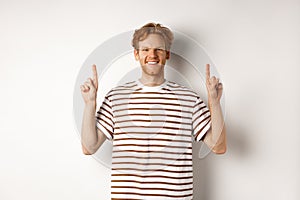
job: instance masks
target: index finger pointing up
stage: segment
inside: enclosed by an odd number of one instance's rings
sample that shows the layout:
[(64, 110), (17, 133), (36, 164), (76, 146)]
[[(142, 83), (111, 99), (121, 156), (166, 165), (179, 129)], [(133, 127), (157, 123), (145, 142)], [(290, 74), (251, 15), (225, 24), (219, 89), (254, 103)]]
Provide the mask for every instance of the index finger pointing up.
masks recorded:
[(98, 86), (98, 78), (97, 69), (95, 64), (94, 63), (92, 67), (93, 75), (93, 81), (96, 87)]
[(206, 64), (206, 81), (209, 81), (210, 77), (210, 64)]

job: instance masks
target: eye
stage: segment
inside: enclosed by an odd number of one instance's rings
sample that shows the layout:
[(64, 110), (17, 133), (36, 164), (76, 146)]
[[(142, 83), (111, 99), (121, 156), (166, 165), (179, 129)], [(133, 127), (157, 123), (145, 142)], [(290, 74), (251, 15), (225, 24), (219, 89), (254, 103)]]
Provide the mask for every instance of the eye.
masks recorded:
[(160, 48), (157, 48), (156, 51), (161, 53), (164, 52), (164, 49)]
[(149, 48), (142, 48), (141, 51), (144, 52), (148, 52), (149, 50)]

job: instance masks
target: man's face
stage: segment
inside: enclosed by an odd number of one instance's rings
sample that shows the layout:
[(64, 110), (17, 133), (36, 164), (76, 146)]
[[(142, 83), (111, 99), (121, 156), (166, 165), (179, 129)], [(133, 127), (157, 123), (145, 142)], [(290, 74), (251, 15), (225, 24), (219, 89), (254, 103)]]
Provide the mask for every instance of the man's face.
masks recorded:
[(145, 74), (153, 76), (158, 76), (162, 74), (164, 70), (164, 66), (166, 62), (167, 58), (169, 60), (170, 52), (165, 50), (165, 44), (163, 39), (160, 35), (156, 34), (151, 34), (144, 40), (139, 42), (139, 50), (134, 50), (134, 53), (135, 59), (139, 61), (143, 71)]

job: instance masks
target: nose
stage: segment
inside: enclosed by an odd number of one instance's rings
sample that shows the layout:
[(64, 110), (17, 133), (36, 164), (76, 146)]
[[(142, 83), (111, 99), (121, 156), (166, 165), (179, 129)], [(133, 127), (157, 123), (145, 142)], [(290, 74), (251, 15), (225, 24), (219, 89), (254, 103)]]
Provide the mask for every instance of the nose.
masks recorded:
[(156, 57), (157, 55), (157, 50), (154, 48), (150, 48), (148, 54), (148, 55), (152, 57)]

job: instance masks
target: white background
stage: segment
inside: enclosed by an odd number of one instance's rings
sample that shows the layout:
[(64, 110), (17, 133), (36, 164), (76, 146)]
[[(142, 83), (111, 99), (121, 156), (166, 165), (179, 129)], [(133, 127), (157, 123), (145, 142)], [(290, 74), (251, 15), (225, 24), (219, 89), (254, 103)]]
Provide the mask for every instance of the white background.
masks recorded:
[(242, 1), (218, 0), (204, 1), (160, 0), (144, 1), (138, 0), (112, 1), (52, 1), (48, 0), (32, 1), (0, 0), (0, 87), (1, 93), (0, 116), (0, 199), (6, 200), (29, 199), (71, 199), (75, 200), (90, 199), (109, 199), (110, 187), (110, 171), (91, 157), (82, 155), (78, 134), (74, 124), (72, 105), (75, 80), (82, 64), (91, 52), (104, 41), (117, 34), (135, 29), (150, 21), (159, 22), (171, 28), (189, 35), (202, 45), (216, 65), (224, 83), (226, 99), (226, 120), (228, 136), (228, 152), (220, 157), (212, 154), (200, 161), (195, 155), (195, 200), (248, 200), (252, 199), (295, 200), (300, 198), (299, 188), (300, 184), (300, 130), (299, 126), (300, 112), (300, 55), (300, 0), (246, 0)]

